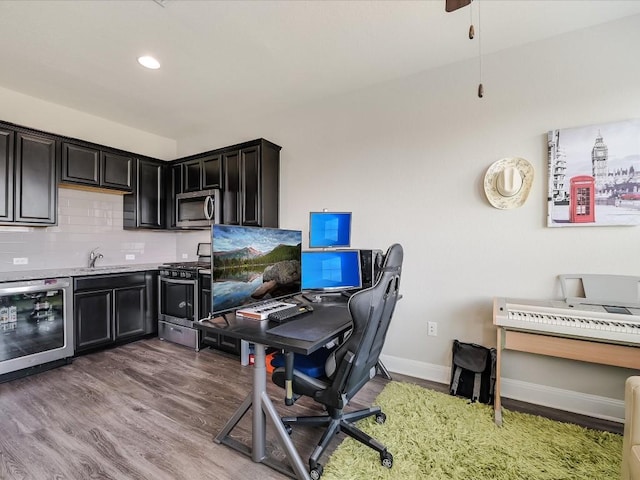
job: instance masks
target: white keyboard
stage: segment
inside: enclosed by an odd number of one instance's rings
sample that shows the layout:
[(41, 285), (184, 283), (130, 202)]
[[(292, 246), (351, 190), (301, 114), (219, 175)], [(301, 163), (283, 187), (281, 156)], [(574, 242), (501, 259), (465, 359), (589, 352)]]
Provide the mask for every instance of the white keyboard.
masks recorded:
[(629, 314), (610, 313), (606, 311), (606, 307), (594, 305), (575, 305), (557, 301), (518, 300), (501, 298), (495, 298), (494, 303), (494, 325), (516, 329), (541, 332), (563, 336), (578, 337), (584, 337), (607, 342), (635, 345), (640, 344), (640, 309), (628, 308)]
[(237, 316), (241, 316), (258, 320), (262, 320), (267, 319), (269, 314), (295, 306), (297, 304), (279, 301), (271, 301), (269, 302), (257, 304), (250, 307), (240, 309), (235, 312)]

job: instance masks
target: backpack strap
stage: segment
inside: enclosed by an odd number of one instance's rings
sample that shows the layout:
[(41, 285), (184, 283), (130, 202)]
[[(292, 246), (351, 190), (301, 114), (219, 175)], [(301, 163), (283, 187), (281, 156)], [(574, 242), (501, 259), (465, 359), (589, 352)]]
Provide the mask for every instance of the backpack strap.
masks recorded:
[(475, 373), (474, 378), (473, 392), (471, 400), (471, 402), (475, 402), (479, 400), (480, 393), (481, 381), (482, 372), (478, 372), (480, 373)]
[(453, 395), (457, 395), (457, 391), (461, 374), (462, 373), (462, 369), (460, 366), (456, 366), (454, 371), (454, 375), (453, 379), (451, 383), (450, 392)]

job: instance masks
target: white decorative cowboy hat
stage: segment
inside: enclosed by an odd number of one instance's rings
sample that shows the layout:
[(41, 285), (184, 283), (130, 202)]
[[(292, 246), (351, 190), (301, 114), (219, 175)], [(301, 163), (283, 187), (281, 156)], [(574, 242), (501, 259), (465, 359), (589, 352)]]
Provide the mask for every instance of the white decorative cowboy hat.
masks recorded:
[(534, 170), (530, 163), (525, 159), (516, 157), (507, 157), (499, 160), (493, 163), (488, 169), (485, 175), (484, 182), (484, 189), (488, 200), (495, 208), (502, 209), (508, 209), (520, 207), (526, 200), (531, 189), (534, 175)]

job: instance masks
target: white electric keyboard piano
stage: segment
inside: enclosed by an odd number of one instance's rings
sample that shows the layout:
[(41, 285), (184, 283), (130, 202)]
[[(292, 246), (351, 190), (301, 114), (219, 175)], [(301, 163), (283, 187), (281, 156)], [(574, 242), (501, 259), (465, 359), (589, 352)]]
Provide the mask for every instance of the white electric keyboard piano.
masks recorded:
[[(559, 275), (565, 301), (494, 298), (493, 322), (497, 327), (497, 358), (494, 403), (496, 424), (501, 424), (500, 375), (502, 350), (506, 349), (614, 366), (636, 369), (640, 369), (640, 277), (603, 275)], [(570, 289), (570, 282), (577, 282), (577, 292)]]
[(561, 301), (543, 301), (496, 298), (494, 302), (494, 324), (508, 329), (545, 333), (543, 334), (580, 338), (585, 338), (605, 342), (633, 345), (640, 345), (640, 309), (625, 307), (601, 305), (576, 305)]

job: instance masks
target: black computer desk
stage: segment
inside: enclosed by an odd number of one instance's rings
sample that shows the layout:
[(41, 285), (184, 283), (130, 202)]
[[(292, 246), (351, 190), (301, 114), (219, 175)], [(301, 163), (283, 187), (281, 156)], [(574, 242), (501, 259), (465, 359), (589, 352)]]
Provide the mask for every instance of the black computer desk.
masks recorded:
[[(302, 460), (267, 393), (266, 386), (267, 377), (265, 348), (271, 347), (305, 355), (312, 353), (331, 341), (339, 337), (351, 328), (351, 318), (345, 302), (334, 304), (313, 304), (314, 311), (293, 320), (298, 328), (307, 325), (302, 335), (305, 339), (295, 338), (287, 336), (268, 333), (267, 330), (278, 325), (266, 320), (260, 321), (236, 316), (232, 313), (222, 317), (196, 322), (196, 328), (206, 332), (225, 335), (250, 342), (255, 345), (254, 355), (253, 388), (214, 440), (251, 457), (254, 462), (261, 462), (287, 475), (303, 480), (309, 480), (308, 466)], [(265, 454), (267, 416), (275, 429), (276, 434), (289, 460), (291, 467)], [(252, 445), (249, 447), (230, 436), (231, 432), (252, 406)], [(291, 329), (292, 322), (280, 325)]]

